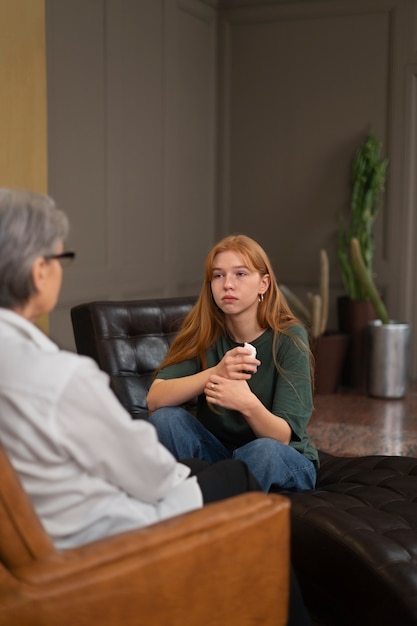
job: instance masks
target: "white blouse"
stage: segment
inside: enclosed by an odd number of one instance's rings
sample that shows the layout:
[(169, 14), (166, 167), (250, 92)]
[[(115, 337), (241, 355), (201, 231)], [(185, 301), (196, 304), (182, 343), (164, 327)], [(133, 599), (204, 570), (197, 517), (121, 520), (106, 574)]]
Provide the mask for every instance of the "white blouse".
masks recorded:
[(147, 525), (203, 506), (202, 494), (195, 477), (189, 477), (189, 468), (177, 462), (168, 450), (159, 443), (154, 427), (144, 419), (133, 420), (110, 389), (108, 377), (92, 359), (61, 350), (33, 324), (14, 312), (0, 307), (0, 438), (45, 528), (59, 550), (73, 547), (119, 532)]

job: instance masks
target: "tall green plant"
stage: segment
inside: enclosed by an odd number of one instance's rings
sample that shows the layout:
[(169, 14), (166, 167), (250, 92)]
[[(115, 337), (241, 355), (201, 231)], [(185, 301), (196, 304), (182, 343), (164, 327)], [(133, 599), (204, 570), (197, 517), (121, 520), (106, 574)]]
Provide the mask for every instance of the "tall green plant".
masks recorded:
[(384, 303), (377, 289), (372, 275), (366, 267), (364, 260), (362, 256), (358, 239), (352, 238), (350, 245), (353, 268), (357, 277), (373, 306), (378, 317), (384, 325), (390, 323), (390, 318)]
[(340, 222), (338, 236), (338, 258), (344, 286), (348, 297), (353, 300), (368, 299), (368, 294), (354, 271), (350, 254), (350, 243), (353, 237), (358, 240), (362, 257), (368, 272), (372, 277), (373, 271), (374, 241), (373, 234), (373, 227), (380, 208), (381, 195), (385, 188), (388, 160), (382, 158), (381, 153), (382, 145), (371, 129), (366, 139), (357, 151), (352, 163), (352, 189), (349, 219), (342, 215)]

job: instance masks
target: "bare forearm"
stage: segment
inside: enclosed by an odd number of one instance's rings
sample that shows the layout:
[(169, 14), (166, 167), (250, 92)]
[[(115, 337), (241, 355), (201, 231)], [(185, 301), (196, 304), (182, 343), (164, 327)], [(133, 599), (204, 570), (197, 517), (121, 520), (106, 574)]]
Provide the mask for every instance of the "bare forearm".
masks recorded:
[(291, 437), (291, 429), (288, 423), (282, 418), (273, 414), (263, 406), (261, 402), (256, 397), (256, 401), (242, 412), (249, 425), (257, 437), (268, 437), (289, 445)]
[(156, 379), (152, 384), (148, 393), (147, 400), (148, 407), (151, 412), (166, 406), (177, 406), (181, 405), (202, 393), (212, 371), (212, 367), (193, 375), (168, 380)]

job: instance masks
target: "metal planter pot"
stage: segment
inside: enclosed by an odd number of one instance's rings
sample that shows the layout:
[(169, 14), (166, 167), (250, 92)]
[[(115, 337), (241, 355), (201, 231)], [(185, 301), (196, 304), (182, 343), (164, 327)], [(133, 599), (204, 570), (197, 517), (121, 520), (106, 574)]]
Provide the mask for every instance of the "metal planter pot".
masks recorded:
[(409, 379), (409, 362), (411, 331), (411, 326), (407, 323), (401, 323), (393, 321), (388, 324), (384, 324), (379, 320), (372, 320), (368, 325), (369, 348), (368, 355), (368, 394), (375, 397), (395, 399), (404, 397), (408, 391)]

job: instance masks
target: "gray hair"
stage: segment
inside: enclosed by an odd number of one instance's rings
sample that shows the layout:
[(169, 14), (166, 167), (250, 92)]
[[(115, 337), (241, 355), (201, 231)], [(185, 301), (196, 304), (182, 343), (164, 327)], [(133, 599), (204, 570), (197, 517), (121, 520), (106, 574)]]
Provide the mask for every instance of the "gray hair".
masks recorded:
[(36, 291), (32, 277), (32, 267), (36, 258), (55, 253), (57, 246), (67, 237), (69, 229), (68, 218), (61, 210), (57, 209), (54, 201), (49, 196), (22, 190), (1, 188), (0, 193), (0, 307), (11, 309), (24, 305)]

